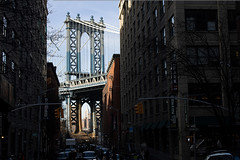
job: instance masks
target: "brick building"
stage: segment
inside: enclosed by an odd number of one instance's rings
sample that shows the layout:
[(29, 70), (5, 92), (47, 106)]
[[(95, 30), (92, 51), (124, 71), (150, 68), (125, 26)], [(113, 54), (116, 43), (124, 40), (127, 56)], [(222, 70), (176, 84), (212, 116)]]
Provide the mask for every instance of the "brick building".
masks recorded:
[(102, 124), (103, 142), (107, 145), (111, 144), (115, 149), (119, 149), (121, 134), (121, 125), (120, 127), (121, 122), (120, 111), (121, 113), (120, 102), (120, 55), (118, 54), (114, 54), (107, 70), (107, 82), (103, 90), (103, 96), (102, 103), (103, 101), (102, 116), (103, 117)]
[[(55, 117), (54, 114), (55, 109), (62, 106), (60, 105), (51, 105), (49, 106), (45, 106), (44, 109), (43, 113), (44, 121), (42, 122), (44, 127), (43, 132), (44, 133), (43, 140), (43, 145), (44, 151), (43, 153), (45, 157), (45, 159), (53, 159), (55, 158), (55, 154), (59, 146), (57, 144), (61, 141), (60, 124), (60, 119)], [(46, 94), (48, 104), (49, 103), (60, 103), (58, 92), (59, 85), (60, 85), (56, 72), (56, 68), (53, 64), (48, 62), (47, 65), (47, 90)]]
[[(132, 152), (143, 150), (150, 150), (151, 159), (158, 159), (158, 157), (169, 159), (189, 159), (193, 154), (191, 147), (193, 145), (192, 138), (196, 138), (196, 143), (203, 140), (206, 148), (203, 155), (212, 150), (216, 149), (216, 137), (222, 141), (224, 147), (233, 151), (237, 148), (232, 147), (230, 143), (237, 135), (239, 128), (239, 87), (240, 82), (239, 75), (239, 44), (237, 18), (237, 2), (217, 1), (204, 2), (200, 1), (143, 1), (121, 0), (119, 4), (121, 64), (120, 62), (121, 93), (122, 130), (125, 131), (122, 139), (128, 150)], [(140, 100), (143, 104), (144, 114), (135, 114), (134, 107)], [(199, 153), (200, 149), (197, 149), (197, 156)], [(224, 139), (224, 134), (229, 136)], [(190, 142), (185, 141), (190, 137)]]
[(39, 107), (33, 105), (44, 99), (45, 95), (44, 91), (48, 88), (46, 83), (47, 77), (46, 50), (46, 21), (48, 12), (47, 11), (47, 0), (39, 0), (35, 1), (23, 0), (18, 1), (14, 0), (0, 0), (0, 26), (1, 30), (0, 35), (0, 55), (1, 59), (0, 64), (0, 86), (1, 90), (0, 97), (1, 104), (0, 115), (0, 133), (2, 138), (0, 141), (0, 159), (6, 159), (9, 153), (16, 156), (23, 154), (25, 159), (34, 159), (40, 156), (41, 147), (40, 143), (41, 139), (39, 136), (39, 112)]

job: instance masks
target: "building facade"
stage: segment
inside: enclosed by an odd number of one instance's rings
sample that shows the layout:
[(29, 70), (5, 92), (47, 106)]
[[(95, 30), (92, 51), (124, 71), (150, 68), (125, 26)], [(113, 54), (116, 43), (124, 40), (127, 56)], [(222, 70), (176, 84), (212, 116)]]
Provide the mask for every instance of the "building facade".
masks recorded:
[(11, 154), (17, 156), (23, 155), (25, 159), (35, 159), (40, 156), (41, 146), (41, 137), (39, 136), (41, 131), (40, 120), (41, 122), (40, 108), (34, 105), (41, 101), (44, 102), (45, 92), (47, 88), (46, 82), (47, 78), (46, 49), (46, 30), (47, 8), (47, 0), (30, 1), (0, 0), (0, 24), (1, 28), (0, 37), (0, 50), (1, 64), (0, 68), (1, 108), (0, 114), (1, 114), (0, 126), (2, 139), (0, 141), (0, 159), (6, 159)]
[[(189, 159), (194, 156), (202, 156), (198, 151), (198, 147), (195, 151), (191, 148), (198, 145), (198, 141), (203, 141), (207, 149), (202, 155), (207, 154), (207, 151), (217, 149), (216, 143), (219, 139), (225, 148), (235, 150), (228, 141), (236, 140), (238, 130), (239, 100), (239, 38), (239, 21), (237, 21), (239, 13), (236, 2), (216, 1), (207, 2), (185, 1), (142, 1), (122, 0), (119, 4), (121, 64), (120, 62), (121, 92), (121, 108), (123, 137), (122, 139), (129, 152), (137, 152), (146, 150), (150, 151), (151, 159), (158, 159), (160, 154), (162, 158), (169, 159)], [(140, 100), (143, 104), (143, 114), (136, 114), (134, 107)], [(223, 134), (218, 134), (224, 130), (234, 131), (232, 132), (223, 132), (230, 135), (227, 139), (223, 138)], [(194, 143), (191, 139), (195, 139)]]
[[(55, 154), (59, 148), (58, 148), (62, 139), (63, 135), (60, 131), (60, 117), (56, 118), (54, 113), (57, 108), (61, 107), (61, 105), (59, 104), (57, 105), (45, 105), (43, 108), (43, 114), (42, 127), (43, 125), (42, 133), (42, 137), (43, 149), (42, 154), (44, 155), (43, 159), (53, 159), (55, 158)], [(60, 103), (58, 90), (60, 84), (56, 73), (56, 66), (52, 65), (54, 64), (49, 62), (47, 64), (47, 89), (46, 91), (47, 103)]]
[(120, 54), (113, 54), (112, 60), (110, 62), (109, 66), (107, 70), (107, 82), (104, 88), (102, 94), (103, 92), (102, 103), (103, 101), (102, 115), (103, 119), (102, 120), (102, 130), (103, 142), (105, 142), (105, 146), (106, 145), (110, 147), (114, 147), (114, 149), (119, 149), (121, 136), (121, 119), (120, 114), (121, 110), (120, 106)]

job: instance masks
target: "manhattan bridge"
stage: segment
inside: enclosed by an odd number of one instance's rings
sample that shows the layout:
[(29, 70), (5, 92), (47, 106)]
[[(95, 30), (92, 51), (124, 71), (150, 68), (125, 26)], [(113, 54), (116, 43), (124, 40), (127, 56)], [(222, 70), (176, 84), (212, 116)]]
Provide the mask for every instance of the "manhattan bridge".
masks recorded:
[[(101, 126), (102, 94), (102, 90), (105, 85), (107, 81), (107, 74), (105, 73), (104, 60), (104, 31), (115, 33), (113, 34), (119, 34), (119, 30), (108, 24), (104, 23), (102, 16), (99, 22), (95, 22), (92, 15), (90, 21), (81, 20), (79, 13), (75, 19), (70, 17), (70, 13), (68, 13), (66, 17), (65, 23), (66, 27), (66, 70), (65, 74), (66, 78), (64, 82), (61, 83), (59, 90), (59, 95), (61, 99), (66, 102), (66, 122), (67, 130), (70, 135), (75, 138), (81, 139), (92, 138), (96, 138), (100, 136)], [(88, 35), (90, 43), (90, 64), (90, 71), (88, 72), (84, 71), (83, 68), (84, 64), (82, 60), (82, 42), (81, 44), (82, 36), (85, 32)], [(84, 104), (88, 104), (91, 110), (90, 115), (90, 123), (88, 132), (87, 136), (83, 129), (82, 118), (82, 107)]]

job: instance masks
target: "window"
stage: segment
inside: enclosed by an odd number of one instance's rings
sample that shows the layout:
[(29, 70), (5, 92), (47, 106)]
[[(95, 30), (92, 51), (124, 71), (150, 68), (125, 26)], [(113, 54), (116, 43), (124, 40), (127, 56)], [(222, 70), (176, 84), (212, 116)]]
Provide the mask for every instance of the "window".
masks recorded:
[(163, 68), (162, 66), (163, 72), (162, 71), (163, 74), (163, 78), (166, 78), (167, 76), (167, 62), (165, 58), (162, 62)]
[(146, 54), (147, 53), (143, 52), (143, 66), (145, 69), (146, 65)]
[(159, 100), (156, 100), (155, 109), (157, 114), (158, 113), (160, 112)]
[(228, 10), (228, 27), (229, 31), (231, 31), (236, 30), (237, 26), (237, 17), (236, 10)]
[(152, 76), (152, 72), (150, 70), (149, 74), (148, 78), (149, 76), (149, 90), (152, 89), (152, 79), (153, 81)]
[(141, 56), (138, 60), (138, 67), (139, 73), (141, 73), (142, 65), (142, 59)]
[(142, 40), (144, 44), (145, 41), (145, 27), (143, 27), (142, 32)]
[(22, 77), (22, 73), (21, 70), (19, 70), (18, 75), (18, 76), (21, 80)]
[(158, 14), (157, 16), (157, 8), (155, 8), (154, 13), (155, 16), (153, 17), (157, 18)]
[(133, 23), (133, 28), (134, 36), (136, 32), (135, 21)]
[(150, 7), (150, 1), (146, 1), (147, 9), (147, 13), (149, 11)]
[(158, 85), (160, 82), (160, 69), (157, 65), (155, 68), (155, 75), (156, 73), (155, 80), (155, 85)]
[(151, 63), (152, 61), (152, 56), (151, 45), (149, 45), (148, 48), (148, 63)]
[[(148, 107), (144, 107), (144, 117), (146, 118), (148, 115)], [(147, 102), (144, 102), (143, 106), (147, 106)]]
[(146, 75), (143, 80), (143, 92), (146, 93), (147, 86), (146, 79)]
[(15, 0), (12, 0), (12, 6), (14, 10), (16, 8), (16, 4)]
[(155, 8), (153, 12), (153, 25), (156, 26), (157, 24), (157, 8)]
[(142, 81), (140, 79), (139, 84), (139, 96), (142, 96)]
[(166, 46), (166, 39), (165, 26), (161, 31), (161, 44), (162, 46)]
[(218, 47), (206, 47), (199, 46), (195, 47), (187, 47), (188, 64), (189, 63), (191, 65), (207, 65), (214, 66), (218, 64), (219, 60), (219, 54)]
[(155, 39), (155, 46), (156, 48), (155, 49), (157, 55), (159, 52), (159, 43), (158, 36), (156, 36)]
[(11, 36), (13, 40), (15, 37), (15, 32), (16, 31), (12, 30), (12, 35)]
[(135, 78), (137, 75), (137, 64), (135, 62), (134, 66)]
[(5, 73), (6, 73), (7, 57), (6, 54), (3, 50), (2, 55), (2, 72)]
[(163, 1), (160, 1), (160, 8), (161, 6), (160, 13), (161, 18), (165, 13), (165, 0), (161, 0)]
[(7, 34), (7, 20), (5, 16), (4, 15), (2, 21), (3, 19), (3, 26), (2, 30), (3, 28), (2, 32), (3, 36), (5, 36), (6, 38)]
[(237, 46), (231, 46), (230, 49), (231, 54), (230, 55), (231, 62), (231, 66), (235, 67), (239, 67), (240, 65), (240, 60), (239, 47)]
[(134, 89), (135, 91), (135, 99), (139, 98), (138, 97), (137, 86), (136, 84)]
[(172, 16), (169, 20), (169, 34), (171, 38), (174, 34), (174, 16)]
[(137, 25), (139, 29), (140, 27), (140, 23), (139, 12), (137, 15)]
[(149, 100), (150, 111), (150, 115), (153, 115), (153, 109), (152, 100)]
[[(165, 112), (169, 111), (168, 110), (168, 100), (167, 99), (163, 99), (162, 104), (163, 102), (163, 107), (162, 111)], [(166, 91), (164, 92), (163, 93), (163, 97), (167, 97), (167, 91)]]
[(12, 60), (11, 67), (13, 73), (15, 70), (15, 64)]
[(144, 0), (141, 7), (142, 19), (143, 21), (145, 14), (144, 4)]
[(185, 10), (185, 14), (186, 28), (187, 31), (216, 31), (217, 29), (217, 10)]
[(148, 34), (147, 32), (149, 38), (151, 35), (151, 31), (150, 18), (147, 20), (148, 31), (147, 29)]

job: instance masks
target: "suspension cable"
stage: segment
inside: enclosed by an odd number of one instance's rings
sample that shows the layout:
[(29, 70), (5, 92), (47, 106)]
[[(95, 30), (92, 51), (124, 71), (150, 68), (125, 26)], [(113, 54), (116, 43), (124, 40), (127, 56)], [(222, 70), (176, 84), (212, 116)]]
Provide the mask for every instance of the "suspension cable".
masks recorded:
[(119, 28), (109, 24), (105, 23), (103, 23), (107, 26), (109, 26), (109, 28), (112, 28), (116, 30), (119, 30)]
[(85, 22), (74, 20), (75, 19), (70, 19), (73, 21), (77, 23), (79, 23), (92, 28), (95, 29), (103, 31), (106, 31), (114, 33), (119, 34), (119, 31), (111, 29), (105, 28), (106, 27), (102, 25), (100, 26), (94, 26), (90, 24), (92, 23), (87, 22), (83, 21)]

